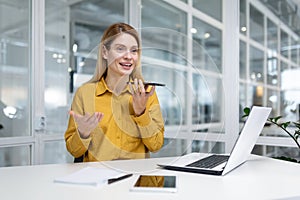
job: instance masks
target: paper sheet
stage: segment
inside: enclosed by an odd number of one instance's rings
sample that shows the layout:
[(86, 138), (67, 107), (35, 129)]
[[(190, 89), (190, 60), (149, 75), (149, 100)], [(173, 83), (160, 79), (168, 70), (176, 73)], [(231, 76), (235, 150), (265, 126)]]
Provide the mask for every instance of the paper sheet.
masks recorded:
[(98, 186), (102, 185), (107, 183), (108, 179), (113, 178), (115, 178), (123, 175), (126, 173), (119, 172), (114, 170), (102, 168), (87, 167), (68, 175), (61, 177), (55, 179), (54, 182), (60, 183), (77, 184), (85, 185)]

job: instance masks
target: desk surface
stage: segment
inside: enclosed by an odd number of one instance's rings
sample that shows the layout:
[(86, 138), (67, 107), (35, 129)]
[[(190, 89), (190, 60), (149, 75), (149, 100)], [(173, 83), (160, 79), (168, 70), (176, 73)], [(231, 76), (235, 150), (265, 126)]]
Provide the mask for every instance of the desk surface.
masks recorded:
[[(124, 200), (145, 199), (158, 200), (167, 199), (191, 199), (197, 197), (197, 199), (227, 199), (231, 200), (238, 199), (249, 199), (253, 200), (266, 199), (300, 199), (300, 164), (287, 162), (264, 157), (251, 155), (250, 160), (223, 177), (163, 170), (155, 165), (162, 162), (171, 161), (175, 158), (157, 158), (137, 160), (98, 162), (71, 164), (38, 165), (32, 166), (12, 167), (0, 168), (0, 194), (1, 198), (6, 200), (35, 199), (43, 200), (50, 199), (79, 200), (86, 199), (90, 200), (95, 199), (110, 199), (115, 200), (120, 199)], [(106, 185), (99, 187), (63, 184), (52, 182), (55, 178), (63, 176), (79, 170), (87, 166), (104, 168), (107, 167), (134, 173), (132, 177), (110, 185)], [(152, 193), (130, 192), (129, 189), (133, 185), (139, 174), (175, 174), (178, 178), (178, 193)]]

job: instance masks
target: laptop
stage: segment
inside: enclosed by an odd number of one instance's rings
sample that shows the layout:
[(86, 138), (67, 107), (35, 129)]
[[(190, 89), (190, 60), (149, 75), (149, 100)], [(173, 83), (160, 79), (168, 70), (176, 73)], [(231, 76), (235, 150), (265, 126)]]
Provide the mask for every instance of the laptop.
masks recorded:
[(202, 155), (198, 153), (193, 153), (182, 156), (172, 163), (162, 163), (158, 164), (159, 167), (170, 170), (199, 173), (203, 174), (220, 175), (224, 175), (242, 164), (247, 160), (250, 155), (253, 148), (257, 140), (271, 111), (271, 108), (265, 107), (253, 106), (238, 139), (235, 144), (230, 154), (231, 155), (217, 154), (210, 154)]

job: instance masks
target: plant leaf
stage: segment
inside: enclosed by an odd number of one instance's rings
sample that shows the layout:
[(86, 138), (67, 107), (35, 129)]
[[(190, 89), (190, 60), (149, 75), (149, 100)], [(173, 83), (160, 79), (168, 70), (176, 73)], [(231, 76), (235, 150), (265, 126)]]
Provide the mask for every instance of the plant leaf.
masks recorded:
[(249, 116), (250, 112), (250, 108), (248, 107), (246, 107), (242, 110), (244, 111), (244, 115), (242, 116), (243, 118)]
[(294, 134), (294, 136), (297, 140), (300, 135), (300, 130), (296, 130)]
[(300, 123), (296, 122), (293, 122), (294, 125), (299, 129), (300, 129)]
[(273, 118), (274, 122), (277, 123), (280, 118), (281, 120), (282, 116), (276, 116), (278, 117)]
[(284, 123), (283, 122), (280, 126), (286, 129), (290, 123), (290, 121)]

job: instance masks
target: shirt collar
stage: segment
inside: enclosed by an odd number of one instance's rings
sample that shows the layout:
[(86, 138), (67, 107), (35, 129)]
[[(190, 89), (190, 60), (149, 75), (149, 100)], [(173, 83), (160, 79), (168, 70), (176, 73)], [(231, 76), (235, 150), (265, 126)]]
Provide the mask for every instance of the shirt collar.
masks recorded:
[[(102, 95), (103, 94), (108, 91), (108, 92), (112, 93), (112, 91), (108, 88), (106, 83), (104, 79), (104, 77), (102, 77), (98, 83), (97, 85), (96, 92), (96, 96)], [(130, 89), (128, 84), (123, 91), (122, 93), (129, 92), (130, 94)], [(132, 81), (132, 78), (130, 78), (130, 81)]]
[(111, 92), (107, 86), (105, 81), (103, 76), (98, 83), (97, 85), (96, 92), (96, 96), (102, 95), (103, 94), (107, 91)]

